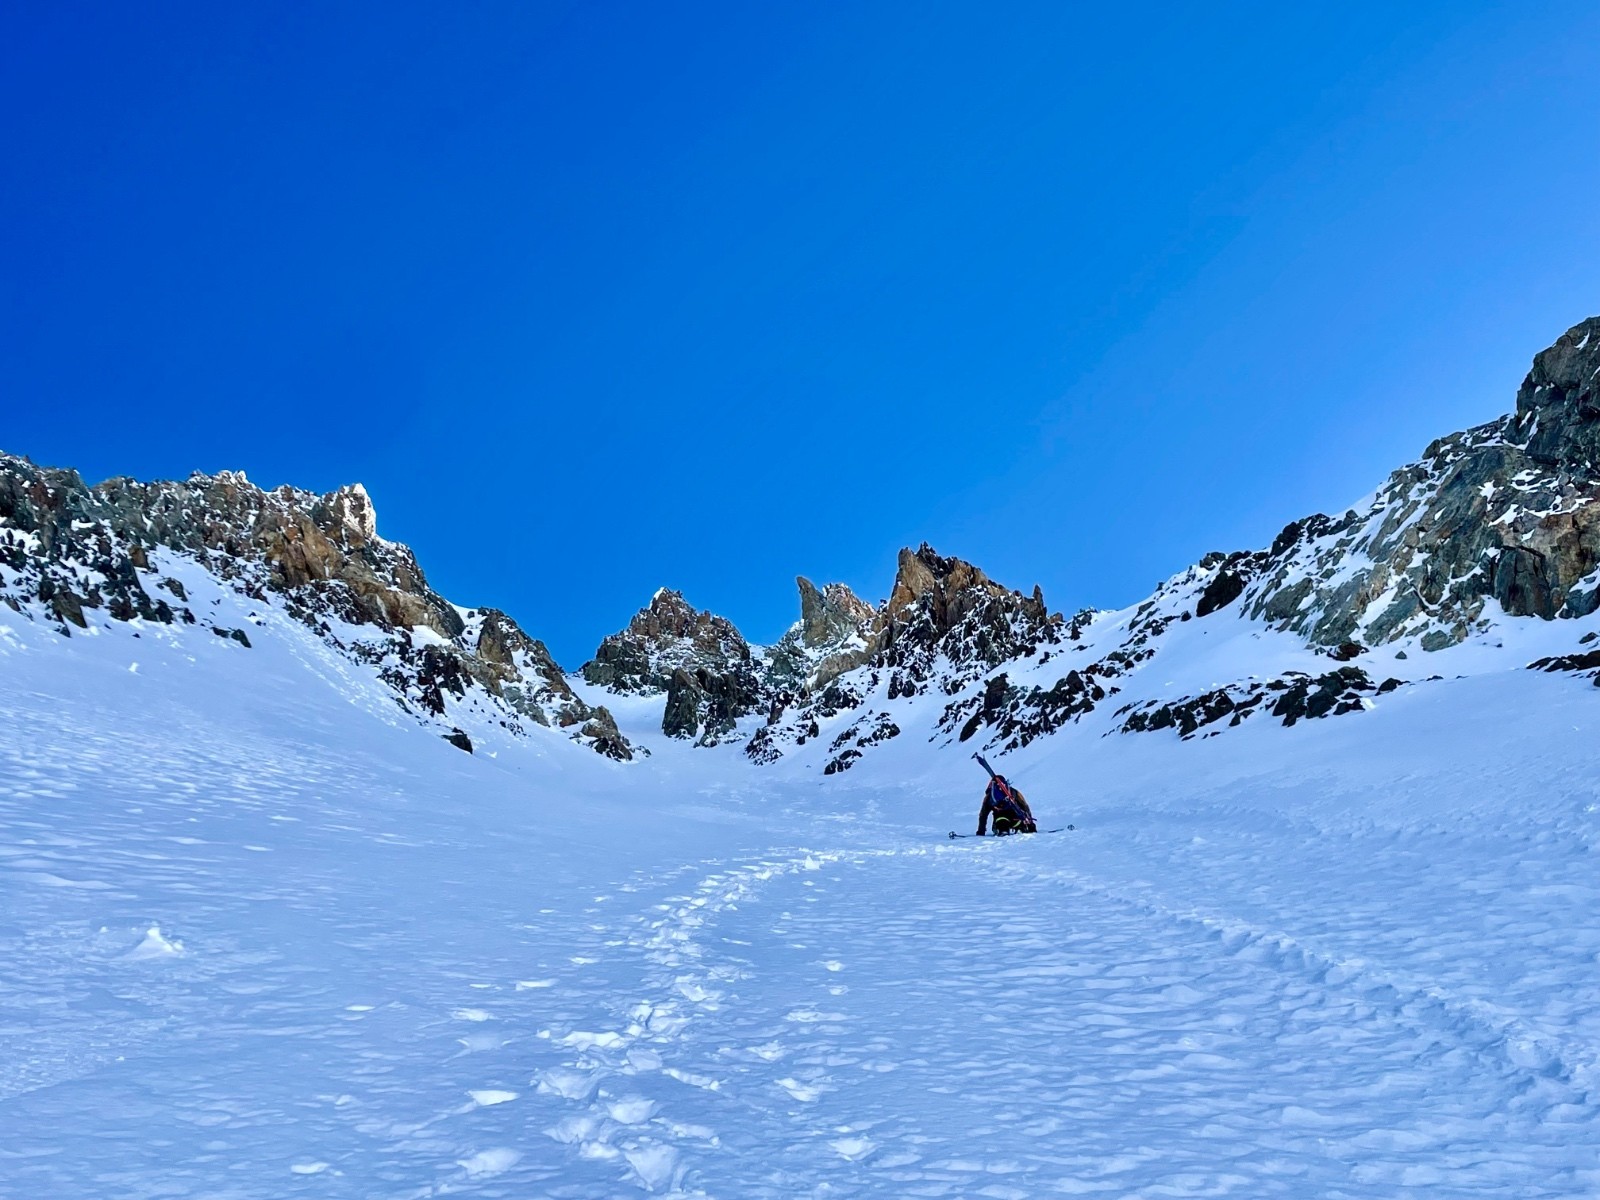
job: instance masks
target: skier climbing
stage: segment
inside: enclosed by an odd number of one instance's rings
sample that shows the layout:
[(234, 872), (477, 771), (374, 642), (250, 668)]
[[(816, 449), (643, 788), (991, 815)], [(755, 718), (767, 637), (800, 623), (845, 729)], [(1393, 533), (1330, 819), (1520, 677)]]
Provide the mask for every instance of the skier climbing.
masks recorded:
[(1004, 777), (995, 773), (981, 755), (973, 754), (975, 758), (991, 776), (985, 789), (976, 836), (986, 836), (988, 823), (992, 815), (994, 836), (1002, 836), (1018, 832), (1037, 833), (1037, 825), (1028, 802), (1020, 791), (1009, 784)]

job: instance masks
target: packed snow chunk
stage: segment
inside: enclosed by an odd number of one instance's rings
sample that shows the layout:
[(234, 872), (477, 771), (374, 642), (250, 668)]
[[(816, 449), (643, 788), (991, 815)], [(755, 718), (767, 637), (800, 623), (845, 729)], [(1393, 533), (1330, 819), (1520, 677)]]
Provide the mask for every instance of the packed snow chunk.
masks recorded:
[(862, 1137), (849, 1137), (830, 1141), (828, 1145), (841, 1157), (852, 1162), (862, 1160), (876, 1148), (876, 1144), (869, 1139)]
[(184, 954), (183, 943), (169, 940), (163, 936), (158, 926), (151, 926), (140, 943), (124, 957), (129, 961), (158, 960), (176, 957)]
[(669, 1183), (677, 1166), (678, 1152), (675, 1148), (661, 1143), (623, 1151), (627, 1161), (646, 1188), (654, 1190)]
[(722, 1081), (713, 1077), (676, 1068), (665, 1068), (662, 1073), (670, 1078), (677, 1080), (690, 1086), (709, 1091), (719, 1091), (722, 1086)]
[(492, 1089), (483, 1089), (479, 1090), (469, 1090), (469, 1095), (476, 1104), (481, 1107), (488, 1107), (516, 1100), (519, 1096), (518, 1092)]
[(656, 1051), (647, 1047), (635, 1046), (628, 1050), (628, 1069), (632, 1072), (650, 1071), (659, 1070), (663, 1064), (663, 1060), (660, 1054)]
[(623, 1125), (631, 1125), (642, 1124), (653, 1116), (658, 1106), (654, 1101), (638, 1097), (630, 1097), (624, 1099), (606, 1102), (606, 1110), (613, 1120)]
[(473, 1008), (461, 1008), (453, 1011), (452, 1015), (455, 1019), (473, 1022), (485, 1022), (493, 1019), (492, 1015), (484, 1010)]
[(493, 1148), (476, 1153), (465, 1159), (457, 1161), (457, 1165), (463, 1168), (469, 1177), (474, 1179), (490, 1177), (504, 1173), (517, 1163), (522, 1156), (519, 1151), (508, 1148)]
[(820, 1097), (824, 1089), (817, 1086), (805, 1084), (791, 1078), (784, 1078), (776, 1081), (777, 1085), (789, 1094), (793, 1099), (803, 1102), (814, 1102)]
[(541, 1072), (533, 1079), (539, 1093), (554, 1094), (570, 1100), (584, 1100), (592, 1093), (597, 1085), (597, 1075), (592, 1072), (561, 1068), (553, 1068)]
[(295, 1163), (290, 1166), (291, 1172), (300, 1175), (315, 1175), (329, 1169), (331, 1164), (325, 1162), (317, 1161), (315, 1162)]
[(571, 1115), (564, 1118), (554, 1126), (544, 1131), (547, 1136), (559, 1142), (571, 1145), (580, 1144), (593, 1138), (600, 1128), (602, 1122), (599, 1117)]
[(596, 1033), (583, 1031), (573, 1031), (561, 1039), (562, 1044), (569, 1045), (579, 1049), (596, 1048), (614, 1048), (625, 1044), (626, 1040), (622, 1034), (610, 1031)]
[(692, 1002), (699, 1003), (713, 1002), (721, 998), (721, 993), (707, 988), (694, 980), (680, 980), (676, 985), (677, 989), (684, 997)]
[(515, 990), (519, 991), (550, 988), (554, 986), (556, 980), (548, 979), (541, 980), (518, 980), (515, 984)]

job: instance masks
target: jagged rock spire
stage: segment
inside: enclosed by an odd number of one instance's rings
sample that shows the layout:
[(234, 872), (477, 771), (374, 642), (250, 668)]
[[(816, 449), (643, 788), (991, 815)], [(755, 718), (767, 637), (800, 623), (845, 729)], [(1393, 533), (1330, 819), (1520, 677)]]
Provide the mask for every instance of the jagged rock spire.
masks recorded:
[(843, 583), (828, 583), (819, 591), (809, 579), (799, 575), (796, 580), (801, 604), (800, 639), (805, 646), (812, 649), (836, 646), (852, 637), (875, 617), (875, 610), (859, 598)]

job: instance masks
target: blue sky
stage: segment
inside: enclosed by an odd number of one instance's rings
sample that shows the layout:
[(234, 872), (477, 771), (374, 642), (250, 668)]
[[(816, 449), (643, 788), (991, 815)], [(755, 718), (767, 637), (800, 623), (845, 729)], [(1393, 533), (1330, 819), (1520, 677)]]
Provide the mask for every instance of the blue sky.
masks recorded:
[(795, 618), (794, 574), (886, 595), (898, 546), (926, 540), (1064, 608), (1125, 605), (1208, 550), (1261, 546), (1290, 518), (1350, 503), (1434, 436), (1505, 412), (1532, 353), (1600, 306), (1600, 100), (1592, 68), (1600, 11), (1583, 4), (1084, 5), (1022, 4), (622, 4), (9, 6), (0, 20), (0, 448), (98, 477), (241, 468), (263, 485), (368, 485), (385, 535), (412, 543), (433, 584), (452, 599), (507, 608), (572, 667), (664, 583), (768, 640)]

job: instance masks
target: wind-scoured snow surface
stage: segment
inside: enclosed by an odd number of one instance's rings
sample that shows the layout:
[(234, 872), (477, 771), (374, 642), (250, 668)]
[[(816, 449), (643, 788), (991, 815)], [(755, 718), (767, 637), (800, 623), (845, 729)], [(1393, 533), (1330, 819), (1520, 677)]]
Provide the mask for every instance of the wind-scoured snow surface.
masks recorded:
[[(950, 841), (947, 830), (973, 831), (982, 777), (960, 748), (929, 745), (942, 697), (921, 698), (902, 735), (840, 778), (800, 754), (761, 770), (732, 748), (693, 750), (656, 735), (660, 698), (617, 705), (624, 730), (654, 751), (645, 764), (613, 765), (553, 734), (518, 740), (475, 726), (470, 757), (416, 724), (379, 684), (273, 608), (219, 592), (219, 619), (250, 628), (251, 645), (131, 622), (63, 637), (0, 608), (0, 1195), (23, 1197), (997, 1197), (1594, 1197), (1600, 1188), (1600, 692), (1585, 679), (1521, 670), (1545, 637), (1569, 649), (1580, 623), (1521, 622), (1503, 637), (1405, 663), (1446, 677), (1384, 696), (1370, 711), (1286, 728), (1260, 720), (1206, 741), (1074, 725), (1001, 763), (1057, 835)], [(1254, 644), (1265, 671), (1296, 665), (1288, 643), (1230, 616), (1163, 650), (1140, 698), (1234, 677)]]

